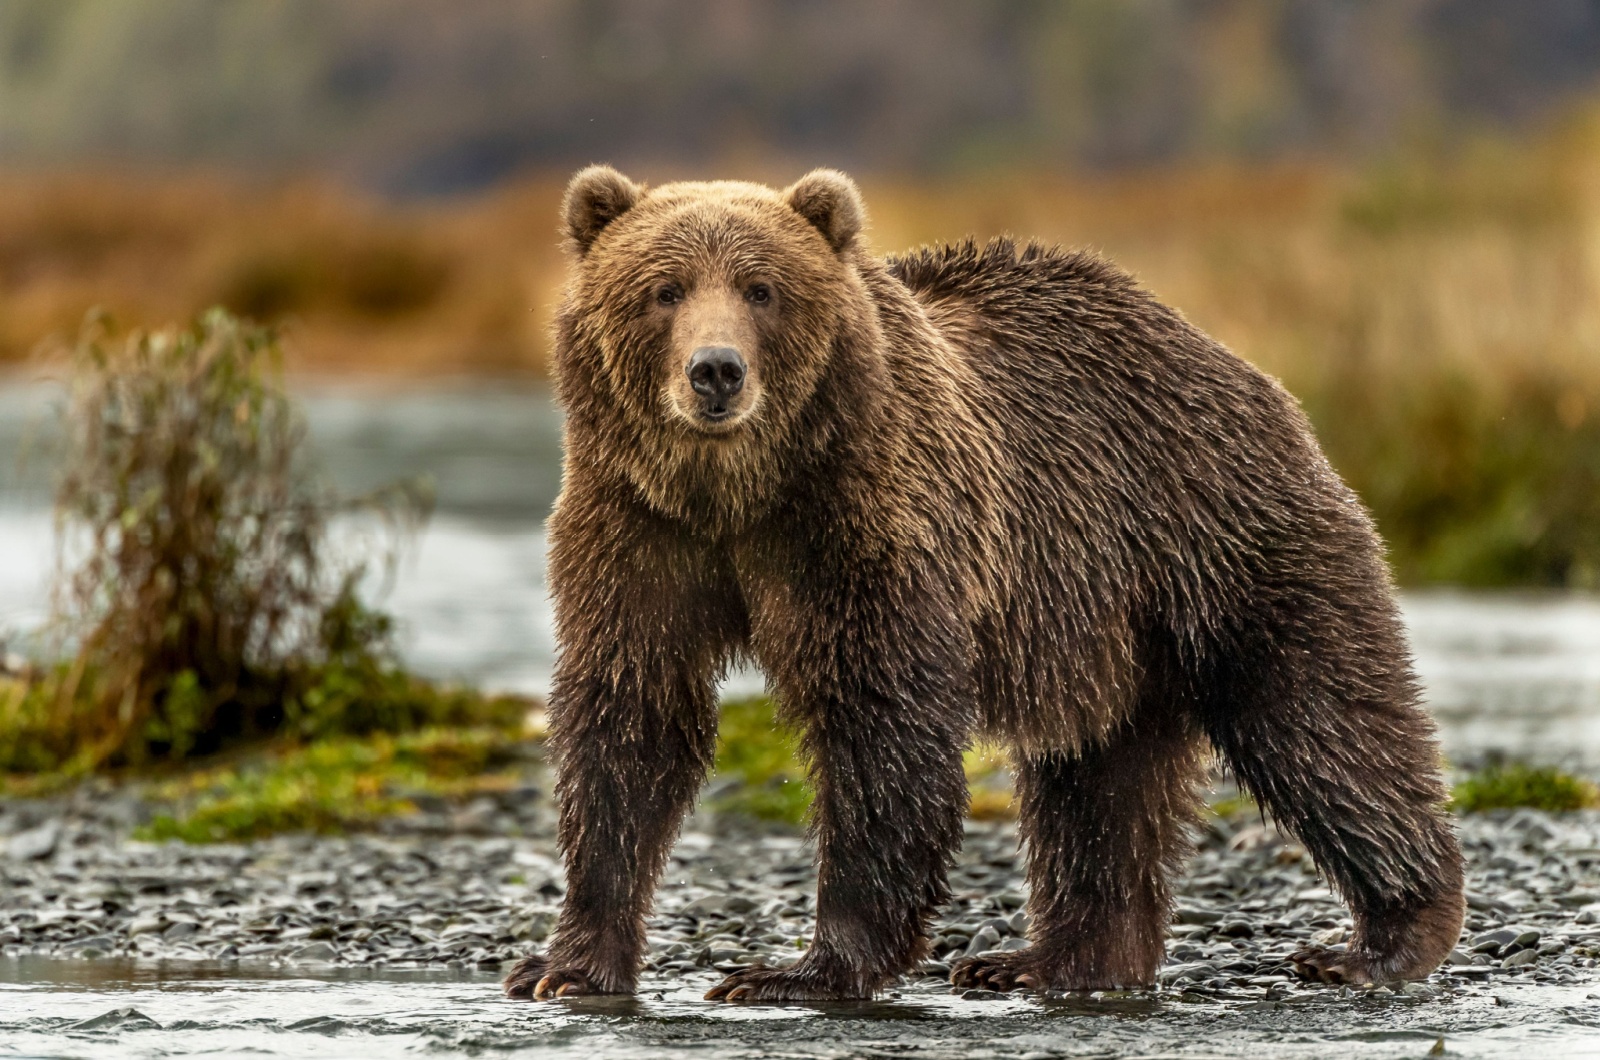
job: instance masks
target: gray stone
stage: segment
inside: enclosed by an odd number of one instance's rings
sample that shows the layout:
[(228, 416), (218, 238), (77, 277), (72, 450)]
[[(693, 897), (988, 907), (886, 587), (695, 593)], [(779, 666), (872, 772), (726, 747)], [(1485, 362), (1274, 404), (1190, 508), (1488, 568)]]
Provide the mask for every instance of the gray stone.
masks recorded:
[(680, 910), (680, 915), (693, 917), (698, 919), (716, 916), (725, 916), (729, 911), (729, 896), (716, 894), (711, 894), (694, 900)]
[(98, 935), (69, 942), (62, 947), (64, 951), (79, 957), (91, 957), (108, 955), (115, 949), (116, 941), (108, 936)]
[(1191, 962), (1171, 965), (1161, 968), (1158, 972), (1158, 981), (1164, 985), (1184, 981), (1202, 982), (1217, 972), (1216, 966), (1208, 962)]
[(56, 850), (61, 834), (61, 824), (56, 821), (48, 821), (35, 827), (15, 834), (6, 841), (5, 850), (9, 857), (22, 861), (39, 860), (48, 857)]
[(165, 929), (167, 922), (163, 916), (158, 914), (137, 917), (128, 925), (127, 932), (130, 937), (135, 937), (146, 934), (159, 934)]
[(984, 925), (972, 938), (965, 951), (967, 957), (974, 956), (999, 947), (1001, 940), (997, 932), (991, 927)]
[(1517, 930), (1509, 928), (1503, 928), (1474, 936), (1471, 938), (1472, 952), (1495, 952), (1501, 947), (1512, 943), (1520, 934)]
[(82, 1020), (68, 1026), (72, 1030), (102, 1030), (115, 1028), (124, 1030), (155, 1029), (161, 1027), (158, 1022), (130, 1006), (115, 1009), (99, 1015)]
[(1219, 910), (1204, 908), (1192, 905), (1180, 904), (1176, 911), (1176, 922), (1180, 924), (1211, 926), (1219, 923), (1222, 919), (1224, 914)]
[(290, 955), (293, 960), (306, 963), (326, 963), (335, 961), (339, 955), (336, 947), (325, 941), (317, 941), (296, 950)]

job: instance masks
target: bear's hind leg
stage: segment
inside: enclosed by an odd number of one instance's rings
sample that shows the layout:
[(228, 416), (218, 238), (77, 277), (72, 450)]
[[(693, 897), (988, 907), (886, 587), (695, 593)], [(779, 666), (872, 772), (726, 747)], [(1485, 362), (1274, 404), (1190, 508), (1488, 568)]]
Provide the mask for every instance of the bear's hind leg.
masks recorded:
[(1201, 768), (1200, 733), (1161, 706), (1117, 731), (1103, 744), (1086, 748), (1076, 755), (1059, 752), (1020, 757), (1016, 763), (1021, 832), (1027, 843), (1030, 947), (1016, 952), (973, 957), (956, 963), (951, 979), (956, 987), (1082, 991), (1152, 985), (1165, 955), (1164, 940), (1171, 909), (1169, 880), (1190, 850), (1189, 828), (1196, 811), (1195, 787)]
[(1431, 721), (1418, 705), (1398, 620), (1391, 608), (1333, 608), (1291, 624), (1257, 626), (1229, 656), (1203, 709), (1204, 728), (1241, 783), (1308, 852), (1352, 908), (1356, 930), (1346, 948), (1309, 947), (1293, 955), (1300, 974), (1333, 982), (1365, 983), (1425, 977), (1439, 965), (1457, 941), (1465, 913), (1461, 851), (1442, 807), (1445, 797)]

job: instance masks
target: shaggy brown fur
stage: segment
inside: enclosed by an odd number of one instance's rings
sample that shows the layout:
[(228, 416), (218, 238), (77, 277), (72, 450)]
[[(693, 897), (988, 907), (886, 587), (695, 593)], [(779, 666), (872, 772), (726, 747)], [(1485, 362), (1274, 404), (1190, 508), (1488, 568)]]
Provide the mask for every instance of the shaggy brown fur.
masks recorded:
[[(574, 270), (558, 324), (559, 393), (568, 415), (564, 489), (549, 529), (561, 652), (550, 706), (569, 893), (546, 957), (528, 958), (506, 981), (513, 997), (633, 990), (655, 883), (714, 753), (716, 677), (739, 656), (763, 666), (787, 719), (801, 728), (816, 791), (813, 830), (819, 858), (818, 922), (813, 947), (793, 968), (736, 972), (708, 997), (759, 1000), (867, 997), (922, 959), (967, 805), (960, 753), (981, 732), (1015, 749), (1030, 880), (1031, 947), (960, 963), (956, 983), (1086, 990), (1151, 983), (1162, 958), (1171, 876), (1183, 859), (1206, 745), (1307, 849), (1353, 907), (1358, 929), (1349, 948), (1297, 954), (1306, 974), (1357, 982), (1427, 975), (1455, 943), (1463, 914), (1461, 864), (1380, 546), (1362, 506), (1328, 466), (1292, 398), (1097, 257), (999, 241), (876, 260), (860, 246), (860, 197), (844, 175), (818, 170), (784, 193), (745, 183), (678, 184), (647, 191), (602, 166), (576, 176), (564, 207)], [(709, 350), (744, 373), (713, 394), (693, 366)]]

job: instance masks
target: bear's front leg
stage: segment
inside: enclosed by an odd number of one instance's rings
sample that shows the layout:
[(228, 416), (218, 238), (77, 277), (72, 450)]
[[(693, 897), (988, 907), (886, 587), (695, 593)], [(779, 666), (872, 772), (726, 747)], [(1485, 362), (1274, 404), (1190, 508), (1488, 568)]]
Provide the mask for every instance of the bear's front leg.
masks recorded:
[(584, 688), (579, 695), (562, 687), (560, 674), (552, 701), (552, 744), (558, 753), (556, 790), (560, 804), (559, 838), (566, 862), (567, 893), (547, 954), (525, 957), (504, 980), (510, 997), (539, 999), (576, 994), (632, 993), (646, 944), (644, 925), (658, 880), (683, 817), (692, 804), (714, 754), (716, 723), (709, 687), (675, 695), (617, 695), (615, 689)]
[(811, 948), (795, 965), (784, 969), (753, 968), (733, 973), (706, 995), (707, 999), (733, 1001), (801, 1001), (868, 998), (927, 957), (927, 926), (948, 896), (947, 874), (959, 845), (969, 796), (961, 760), (971, 727), (971, 697), (964, 676), (960, 627), (934, 604), (907, 605), (908, 593), (887, 588), (852, 596), (846, 619), (834, 623), (806, 614), (817, 625), (784, 641), (763, 659), (775, 681), (784, 716), (803, 727), (803, 748), (815, 793), (811, 827), (818, 858), (817, 922)]
[(511, 997), (540, 999), (573, 994), (633, 992), (646, 945), (645, 918), (683, 817), (692, 804), (714, 757), (716, 730), (714, 675), (743, 634), (744, 610), (723, 571), (641, 511), (614, 512), (585, 489), (586, 479), (572, 473), (551, 526), (550, 572), (560, 649), (550, 700), (550, 737), (567, 893), (546, 954), (527, 957), (504, 980)]
[(965, 727), (922, 702), (865, 697), (855, 702), (830, 704), (827, 714), (809, 727), (804, 738), (816, 793), (812, 826), (819, 862), (816, 928), (811, 948), (795, 965), (785, 969), (750, 968), (730, 975), (705, 996), (714, 1001), (799, 1001), (867, 998), (926, 958), (928, 922), (948, 899), (947, 873), (960, 842), (968, 794), (962, 763)]

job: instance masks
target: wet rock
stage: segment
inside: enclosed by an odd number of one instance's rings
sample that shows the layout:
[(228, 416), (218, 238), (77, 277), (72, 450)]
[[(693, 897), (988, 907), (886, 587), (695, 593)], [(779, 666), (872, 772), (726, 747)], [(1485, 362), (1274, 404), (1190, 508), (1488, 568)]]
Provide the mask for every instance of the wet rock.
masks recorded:
[(100, 935), (75, 940), (66, 944), (62, 947), (63, 951), (73, 956), (87, 959), (106, 956), (113, 952), (116, 944), (115, 940), (107, 936)]
[(1180, 924), (1197, 925), (1214, 925), (1219, 923), (1224, 916), (1223, 911), (1185, 904), (1179, 904), (1176, 911), (1176, 922)]
[(1504, 928), (1484, 933), (1472, 937), (1471, 941), (1473, 953), (1486, 952), (1497, 953), (1501, 948), (1510, 944), (1519, 936), (1520, 932), (1509, 928)]
[(117, 1029), (126, 1030), (159, 1029), (161, 1024), (133, 1007), (129, 1006), (115, 1009), (70, 1025), (67, 1029), (80, 1031)]
[(999, 935), (992, 927), (984, 925), (972, 938), (966, 949), (966, 956), (975, 956), (979, 954), (999, 947), (1001, 940)]
[[(285, 837), (219, 847), (127, 843), (123, 824), (76, 809), (50, 816), (31, 802), (14, 813), (0, 800), (1, 830), (59, 825), (53, 856), (0, 859), (9, 890), (0, 915), (0, 950), (66, 956), (121, 952), (135, 957), (496, 967), (536, 949), (554, 924), (564, 886), (550, 814), (524, 834), (465, 836), (400, 828), (382, 835), (341, 838)], [(1266, 1004), (1334, 989), (1290, 980), (1289, 952), (1309, 941), (1346, 942), (1350, 914), (1302, 864), (1279, 862), (1280, 843), (1230, 850), (1216, 838), (1205, 840), (1175, 887), (1179, 902), (1167, 945), (1173, 961), (1158, 974), (1165, 996)], [(713, 835), (691, 826), (672, 856), (650, 926), (645, 984), (747, 965), (793, 963), (815, 931), (814, 867), (798, 835)], [(1471, 918), (1474, 934), (1453, 953), (1444, 974), (1428, 984), (1451, 992), (1482, 992), (1484, 980), (1600, 983), (1600, 916), (1600, 901), (1563, 902), (1568, 892), (1600, 894), (1591, 839), (1572, 840), (1573, 823), (1552, 825), (1573, 847), (1529, 841), (1537, 829), (1513, 831), (1481, 815), (1461, 822), (1472, 889), (1480, 898)], [(965, 954), (1023, 949), (1028, 929), (1014, 825), (971, 827), (951, 884), (955, 896), (932, 931), (934, 956), (914, 984), (928, 990)], [(1390, 994), (1398, 1003), (1427, 996), (1400, 986)], [(1515, 896), (1498, 905), (1483, 895)]]
[(159, 915), (144, 915), (135, 918), (128, 926), (127, 932), (130, 937), (163, 932), (167, 925), (166, 917)]
[(58, 821), (48, 821), (37, 826), (11, 836), (5, 843), (5, 853), (11, 858), (23, 861), (38, 860), (49, 857), (55, 850), (60, 840), (62, 828)]
[(331, 944), (325, 941), (317, 941), (293, 951), (292, 960), (304, 963), (330, 963), (336, 960), (339, 955), (337, 949)]
[(725, 916), (732, 912), (730, 906), (731, 896), (712, 894), (694, 900), (680, 910), (681, 915), (699, 918)]
[(1518, 911), (1518, 907), (1500, 898), (1493, 897), (1482, 892), (1469, 889), (1466, 893), (1466, 897), (1469, 909), (1504, 914), (1514, 914)]
[(1216, 974), (1217, 970), (1215, 965), (1204, 962), (1191, 962), (1166, 966), (1158, 971), (1158, 981), (1164, 985), (1188, 981), (1193, 982), (1201, 982)]

